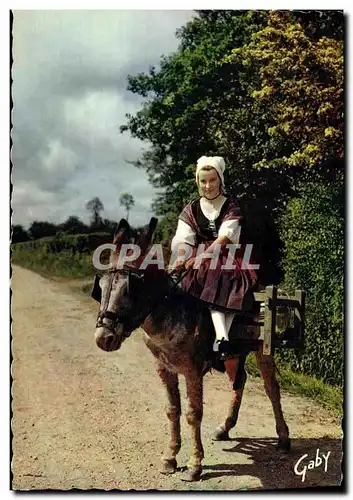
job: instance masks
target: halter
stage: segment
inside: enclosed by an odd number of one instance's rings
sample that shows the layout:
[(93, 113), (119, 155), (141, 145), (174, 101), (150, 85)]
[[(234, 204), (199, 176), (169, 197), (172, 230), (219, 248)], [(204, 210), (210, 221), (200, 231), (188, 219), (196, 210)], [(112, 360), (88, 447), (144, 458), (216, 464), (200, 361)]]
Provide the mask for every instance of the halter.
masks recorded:
[[(104, 327), (115, 334), (115, 330), (119, 322), (123, 323), (124, 317), (123, 315), (108, 310), (109, 300), (115, 275), (120, 274), (127, 277), (127, 290), (130, 294), (130, 278), (133, 273), (141, 279), (144, 274), (144, 270), (141, 270), (127, 266), (120, 269), (113, 269), (108, 271), (109, 275), (108, 288), (106, 295), (97, 317), (96, 328)], [(172, 291), (173, 291), (189, 271), (190, 268), (184, 272), (180, 278), (174, 281), (171, 277), (177, 272), (174, 270), (168, 274), (165, 275), (172, 280), (173, 284), (169, 292), (163, 296), (157, 296), (145, 317), (141, 321), (141, 323), (151, 314), (154, 309), (163, 299), (167, 299)], [(100, 277), (96, 275), (94, 287), (91, 295), (98, 301), (97, 295), (94, 295), (94, 291), (97, 286), (99, 286), (97, 282)], [(104, 317), (112, 321), (113, 325), (111, 326), (103, 322)], [(131, 331), (124, 331), (123, 336), (127, 338), (131, 335)]]
[[(125, 276), (126, 274), (128, 277), (128, 291), (129, 289), (129, 283), (130, 271), (125, 269), (113, 269), (108, 271), (108, 289), (103, 303), (98, 314), (96, 325), (96, 328), (104, 327), (110, 331), (115, 334), (115, 330), (118, 322), (124, 317), (120, 315), (119, 316), (119, 312), (116, 313), (108, 310), (109, 300), (110, 296), (115, 275), (119, 273)], [(112, 321), (113, 325), (111, 326), (103, 322), (104, 317)], [(123, 332), (124, 337), (129, 337), (132, 332)], [(97, 281), (98, 276), (97, 274), (96, 281)]]

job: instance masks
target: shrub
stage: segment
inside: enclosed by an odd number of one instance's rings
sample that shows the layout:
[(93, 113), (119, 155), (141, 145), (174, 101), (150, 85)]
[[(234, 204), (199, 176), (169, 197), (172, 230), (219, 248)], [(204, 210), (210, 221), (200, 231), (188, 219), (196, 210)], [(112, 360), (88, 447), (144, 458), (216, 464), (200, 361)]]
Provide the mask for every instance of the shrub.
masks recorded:
[(282, 351), (278, 353), (279, 359), (289, 362), (292, 369), (321, 377), (326, 382), (337, 385), (343, 385), (343, 283), (344, 261), (344, 189), (342, 183), (332, 183), (321, 181), (302, 183), (298, 189), (298, 196), (289, 201), (285, 212), (280, 221), (280, 233), (284, 243), (283, 264), (285, 275), (283, 287), (292, 293), (296, 288), (302, 288), (307, 292), (306, 307), (306, 339), (304, 352)]

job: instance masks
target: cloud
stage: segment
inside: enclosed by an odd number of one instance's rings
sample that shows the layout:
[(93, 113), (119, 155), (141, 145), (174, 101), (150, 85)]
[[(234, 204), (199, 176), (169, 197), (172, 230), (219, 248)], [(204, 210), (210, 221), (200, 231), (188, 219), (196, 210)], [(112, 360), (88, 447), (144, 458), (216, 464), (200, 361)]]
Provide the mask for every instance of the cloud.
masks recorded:
[(99, 196), (105, 207), (104, 217), (117, 218), (124, 214), (118, 200), (121, 192), (126, 191), (133, 195), (136, 203), (131, 213), (131, 221), (135, 224), (145, 223), (151, 214), (151, 204), (155, 191), (149, 183), (145, 172), (132, 166), (127, 162), (138, 158), (146, 144), (119, 132), (119, 126), (125, 122), (125, 113), (134, 113), (141, 107), (141, 98), (126, 91), (128, 74), (136, 74), (158, 65), (162, 54), (166, 55), (176, 50), (178, 45), (174, 32), (195, 15), (192, 11), (14, 11), (12, 87), (13, 109), (12, 153), (14, 193), (12, 202), (14, 222), (28, 226), (33, 219), (61, 222), (74, 213), (87, 221), (89, 216), (84, 207), (87, 201), (94, 196)]

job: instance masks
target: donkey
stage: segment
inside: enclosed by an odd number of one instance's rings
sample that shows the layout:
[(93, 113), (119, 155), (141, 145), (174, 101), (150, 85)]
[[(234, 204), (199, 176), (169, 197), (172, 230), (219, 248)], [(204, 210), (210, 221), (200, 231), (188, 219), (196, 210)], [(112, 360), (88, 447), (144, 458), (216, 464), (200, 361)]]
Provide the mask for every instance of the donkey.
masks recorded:
[[(165, 387), (167, 395), (166, 413), (170, 423), (170, 439), (163, 454), (161, 472), (165, 474), (173, 474), (177, 468), (176, 457), (181, 447), (180, 419), (181, 415), (181, 404), (178, 383), (178, 374), (185, 377), (188, 402), (186, 417), (191, 429), (192, 450), (189, 458), (187, 472), (183, 480), (196, 481), (200, 479), (204, 454), (201, 437), (201, 423), (203, 415), (203, 376), (214, 366), (213, 353), (214, 330), (208, 305), (180, 289), (164, 269), (157, 269), (155, 265), (149, 265), (142, 271), (141, 266), (142, 259), (150, 247), (157, 220), (152, 218), (149, 225), (136, 237), (127, 222), (123, 218), (119, 223), (113, 242), (117, 246), (113, 256), (113, 264), (117, 263), (122, 244), (131, 243), (138, 244), (141, 250), (141, 257), (134, 261), (130, 267), (125, 266), (121, 269), (116, 265), (97, 279), (92, 295), (100, 304), (95, 333), (95, 339), (97, 346), (105, 351), (119, 350), (123, 342), (138, 327), (143, 327), (145, 344), (156, 358), (156, 370)], [(257, 362), (264, 381), (265, 390), (272, 403), (275, 418), (279, 449), (289, 452), (290, 446), (289, 432), (281, 409), (279, 385), (276, 379), (275, 364), (272, 356), (263, 356), (260, 350), (256, 354)], [(233, 388), (233, 395), (227, 416), (223, 424), (216, 429), (213, 440), (229, 440), (229, 432), (236, 424), (246, 379), (244, 365), (246, 353), (226, 360), (222, 371), (226, 371)]]

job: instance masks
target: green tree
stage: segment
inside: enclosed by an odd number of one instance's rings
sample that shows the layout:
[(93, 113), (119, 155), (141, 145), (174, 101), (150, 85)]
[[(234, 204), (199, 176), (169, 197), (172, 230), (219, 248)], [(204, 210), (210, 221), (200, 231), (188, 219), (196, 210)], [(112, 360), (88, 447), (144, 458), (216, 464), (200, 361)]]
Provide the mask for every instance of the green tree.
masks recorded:
[(88, 228), (77, 216), (71, 215), (73, 216), (69, 216), (67, 220), (59, 226), (60, 230), (64, 232), (66, 232), (70, 234), (80, 234), (87, 233), (89, 229)]
[(12, 226), (12, 232), (11, 239), (12, 243), (15, 243), (27, 241), (29, 238), (29, 236), (27, 232), (23, 227), (22, 225), (17, 225), (17, 224)]
[(94, 197), (86, 203), (85, 207), (90, 213), (91, 211), (91, 222), (93, 226), (97, 227), (101, 225), (102, 221), (101, 212), (104, 211), (104, 206), (100, 199), (98, 197)]
[(117, 222), (109, 219), (103, 219), (104, 232), (105, 231), (113, 235), (115, 231), (117, 224)]
[[(253, 169), (253, 165), (268, 166), (268, 162), (280, 164), (281, 159), (294, 166), (309, 160), (312, 165), (327, 150), (323, 158), (331, 155), (329, 150), (342, 136), (340, 125), (343, 102), (342, 95), (342, 41), (343, 13), (335, 11), (282, 12), (246, 11), (198, 11), (198, 16), (177, 32), (181, 44), (177, 52), (161, 59), (161, 67), (159, 71), (152, 67), (148, 73), (129, 77), (128, 90), (147, 99), (142, 108), (135, 116), (127, 115), (128, 121), (121, 129), (142, 140), (148, 141), (152, 146), (136, 164), (146, 169), (153, 186), (165, 189), (154, 202), (158, 214), (167, 213), (171, 204), (178, 213), (187, 199), (194, 194), (193, 178), (195, 161), (202, 154), (222, 154), (230, 167), (226, 173), (228, 183), (240, 197), (264, 199), (263, 207), (270, 203), (272, 210), (283, 209), (284, 203), (291, 190), (291, 183), (296, 174), (290, 167), (284, 172), (279, 170)], [(332, 39), (322, 38), (323, 33), (333, 35)], [(274, 90), (267, 96), (266, 91), (270, 84)], [(292, 127), (287, 121), (294, 111)], [(319, 145), (314, 139), (319, 132)], [(342, 157), (343, 151), (337, 150), (337, 155)], [(320, 101), (319, 106), (315, 100), (317, 94)]]
[(38, 239), (43, 237), (54, 236), (59, 228), (54, 224), (46, 221), (33, 221), (30, 226), (28, 232), (29, 235), (31, 239)]
[(120, 205), (124, 206), (126, 211), (126, 219), (127, 221), (129, 217), (129, 213), (131, 209), (134, 205), (135, 203), (134, 199), (132, 195), (128, 193), (122, 193), (119, 199)]
[(343, 83), (344, 73), (342, 41), (323, 37), (316, 40), (311, 39), (300, 24), (295, 22), (290, 12), (275, 11), (269, 13), (268, 26), (253, 35), (251, 42), (243, 47), (234, 49), (231, 55), (225, 58), (226, 63), (233, 63), (242, 67), (241, 80), (242, 86), (254, 101), (254, 106), (269, 110), (272, 119), (266, 125), (268, 149), (260, 160), (253, 165), (257, 168), (274, 168), (282, 172), (287, 167), (307, 169), (319, 165), (323, 167), (331, 160), (343, 160)]

